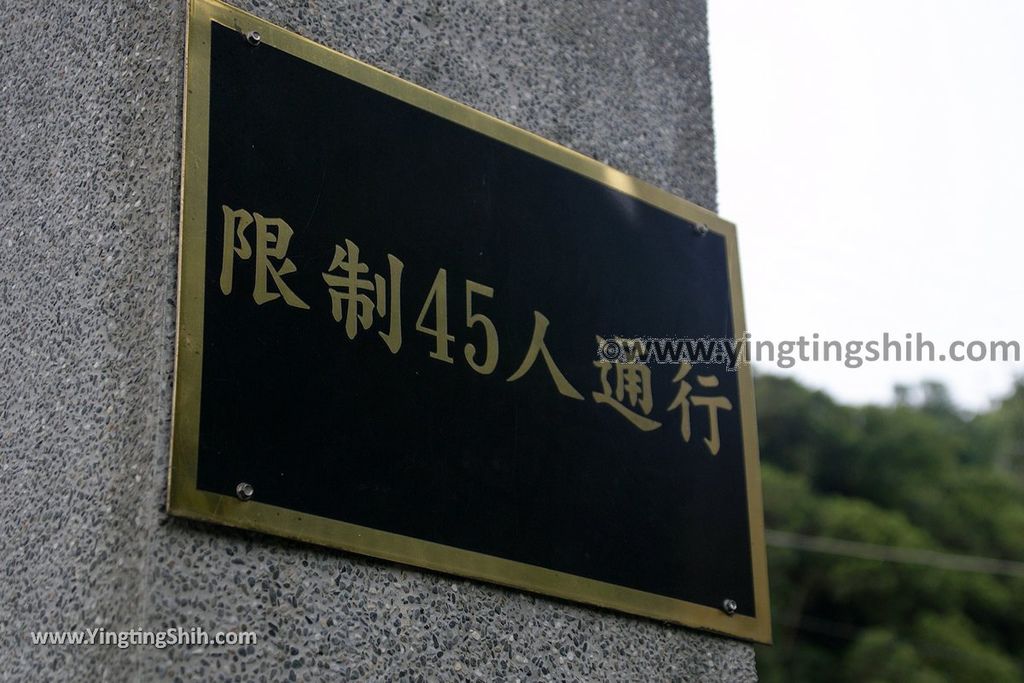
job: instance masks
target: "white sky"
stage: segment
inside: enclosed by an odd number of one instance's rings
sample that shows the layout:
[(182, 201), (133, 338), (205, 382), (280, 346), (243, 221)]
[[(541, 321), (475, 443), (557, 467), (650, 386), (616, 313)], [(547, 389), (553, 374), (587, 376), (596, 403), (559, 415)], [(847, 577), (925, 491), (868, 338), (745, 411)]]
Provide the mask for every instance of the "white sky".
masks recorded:
[[(719, 179), (719, 214), (738, 224), (748, 326), (755, 338), (781, 340), (820, 333), (822, 339), (870, 339), (919, 331), (936, 343), (937, 354), (954, 340), (1024, 339), (1024, 91), (1024, 0), (774, 0), (709, 0), (711, 58)], [(790, 374), (847, 402), (890, 401), (893, 384), (929, 378), (946, 381), (959, 405), (978, 410), (1006, 391), (1023, 366), (998, 363), (889, 363), (848, 369), (837, 363), (799, 364), (790, 371), (762, 365), (763, 369)]]

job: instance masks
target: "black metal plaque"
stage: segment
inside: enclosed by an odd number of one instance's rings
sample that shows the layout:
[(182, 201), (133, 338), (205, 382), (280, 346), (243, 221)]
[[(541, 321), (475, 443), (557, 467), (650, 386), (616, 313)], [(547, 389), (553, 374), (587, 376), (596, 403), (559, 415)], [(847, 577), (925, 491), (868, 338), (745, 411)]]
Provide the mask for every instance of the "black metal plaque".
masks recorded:
[(251, 528), (754, 639), (769, 639), (759, 480), (749, 370), (710, 364), (609, 362), (600, 345), (638, 338), (733, 339), (743, 334), (734, 229), (714, 215), (588, 159), (216, 2), (194, 0), (189, 28), (179, 345), (170, 503), (173, 513)]

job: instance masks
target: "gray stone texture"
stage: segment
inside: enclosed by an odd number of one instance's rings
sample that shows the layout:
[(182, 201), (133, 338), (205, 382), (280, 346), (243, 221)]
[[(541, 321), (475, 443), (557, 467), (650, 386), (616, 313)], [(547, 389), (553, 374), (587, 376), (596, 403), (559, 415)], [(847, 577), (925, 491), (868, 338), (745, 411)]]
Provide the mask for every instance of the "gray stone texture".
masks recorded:
[[(185, 2), (149, 0), (0, 0), (0, 523), (0, 680), (199, 680), (446, 679), (754, 681), (754, 651), (747, 645), (663, 624), (263, 536), (169, 518), (164, 514), (173, 357)], [(305, 35), (714, 208), (715, 178), (705, 10), (703, 0), (503, 1), (247, 0), (244, 8)], [(29, 630), (98, 627), (109, 629), (187, 627), (256, 630), (262, 637), (254, 647), (232, 649), (44, 647), (31, 644)]]

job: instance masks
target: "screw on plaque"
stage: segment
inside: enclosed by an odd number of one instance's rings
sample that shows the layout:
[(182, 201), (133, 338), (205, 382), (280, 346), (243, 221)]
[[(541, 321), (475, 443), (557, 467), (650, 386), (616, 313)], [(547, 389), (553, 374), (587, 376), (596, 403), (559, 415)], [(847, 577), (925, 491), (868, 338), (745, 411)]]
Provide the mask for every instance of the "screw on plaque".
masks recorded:
[(708, 234), (709, 230), (708, 225), (701, 223), (696, 223), (694, 227), (695, 231), (698, 235), (703, 237)]
[(246, 34), (246, 39), (250, 45), (255, 46), (260, 46), (262, 39), (261, 34), (257, 31), (253, 30)]
[(732, 616), (738, 610), (738, 606), (735, 600), (731, 599), (725, 599), (722, 604), (722, 609), (727, 615)]
[(236, 487), (236, 494), (239, 499), (243, 501), (248, 501), (254, 496), (254, 488), (251, 483), (241, 482)]

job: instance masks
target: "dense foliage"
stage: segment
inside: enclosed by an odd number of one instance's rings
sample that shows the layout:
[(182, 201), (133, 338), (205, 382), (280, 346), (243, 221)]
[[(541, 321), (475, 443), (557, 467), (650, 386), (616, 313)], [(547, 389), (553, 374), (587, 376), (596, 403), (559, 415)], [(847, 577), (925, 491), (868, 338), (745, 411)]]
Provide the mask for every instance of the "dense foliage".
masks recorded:
[[(1012, 395), (986, 413), (971, 416), (958, 411), (942, 385), (930, 383), (915, 388), (898, 387), (892, 406), (840, 406), (826, 395), (778, 377), (761, 377), (756, 381), (767, 527), (811, 536), (1024, 562), (1024, 380), (1018, 382)], [(776, 683), (795, 681), (829, 681), (915, 683), (946, 681), (1024, 682), (1024, 578), (768, 546), (775, 646), (757, 648), (761, 680)]]

